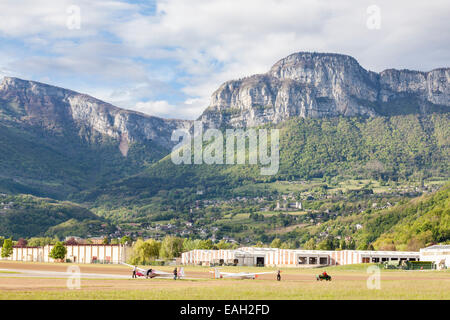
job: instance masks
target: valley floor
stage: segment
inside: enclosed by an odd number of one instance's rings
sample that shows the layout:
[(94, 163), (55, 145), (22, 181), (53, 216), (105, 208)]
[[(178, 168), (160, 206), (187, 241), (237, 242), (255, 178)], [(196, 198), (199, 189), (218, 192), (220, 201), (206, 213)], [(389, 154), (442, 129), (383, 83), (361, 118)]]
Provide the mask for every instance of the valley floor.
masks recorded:
[[(215, 299), (226, 300), (249, 299), (291, 299), (295, 300), (306, 299), (425, 299), (450, 300), (450, 271), (410, 271), (382, 270), (380, 276), (380, 289), (369, 289), (367, 283), (371, 274), (367, 272), (367, 265), (357, 265), (341, 267), (327, 267), (327, 271), (333, 278), (332, 282), (316, 281), (315, 276), (325, 269), (282, 269), (282, 281), (275, 281), (275, 275), (264, 275), (255, 280), (211, 279), (211, 268), (203, 267), (185, 267), (186, 279), (181, 280), (165, 279), (131, 279), (130, 270), (124, 266), (104, 265), (79, 265), (82, 275), (79, 289), (68, 289), (67, 284), (70, 279), (61, 275), (71, 265), (67, 264), (53, 264), (0, 262), (0, 288), (0, 299), (124, 299), (136, 300), (145, 299), (168, 300), (204, 300)], [(240, 272), (244, 271), (253, 272), (270, 271), (274, 268), (226, 267), (224, 271)], [(34, 272), (54, 272), (53, 278), (27, 275)], [(156, 267), (165, 271), (171, 271), (174, 267)], [(98, 274), (98, 279), (93, 276), (87, 277), (86, 274)]]

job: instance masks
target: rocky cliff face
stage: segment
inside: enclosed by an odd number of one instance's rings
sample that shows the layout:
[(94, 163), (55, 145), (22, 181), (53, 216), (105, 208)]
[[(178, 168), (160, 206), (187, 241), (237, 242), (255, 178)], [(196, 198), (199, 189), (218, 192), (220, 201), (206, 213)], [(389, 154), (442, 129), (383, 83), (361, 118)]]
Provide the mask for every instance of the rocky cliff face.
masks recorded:
[(0, 118), (11, 121), (40, 126), (57, 132), (66, 130), (70, 128), (82, 132), (96, 133), (116, 139), (121, 142), (121, 153), (126, 153), (128, 142), (141, 142), (150, 140), (167, 149), (174, 143), (170, 141), (172, 131), (178, 128), (189, 128), (192, 121), (180, 120), (168, 120), (142, 114), (137, 112), (121, 109), (87, 95), (37, 82), (5, 77), (0, 86)]
[(364, 69), (354, 58), (345, 55), (320, 53), (306, 53), (302, 52), (293, 54), (279, 61), (266, 73), (224, 83), (212, 96), (210, 105), (200, 118), (209, 127), (231, 126), (236, 127), (254, 126), (270, 122), (277, 123), (294, 116), (306, 117), (347, 116), (363, 115), (368, 116), (398, 114), (418, 112), (426, 113), (438, 110), (450, 111), (450, 91), (449, 87), (450, 69), (446, 68), (423, 72), (404, 70), (387, 70), (378, 74)]
[[(279, 61), (266, 73), (224, 83), (212, 96), (210, 105), (200, 117), (206, 127), (230, 126), (235, 127), (248, 127), (269, 123), (277, 123), (296, 116), (305, 117), (352, 116), (358, 115), (371, 116), (416, 113), (430, 113), (436, 111), (450, 112), (450, 68), (437, 69), (427, 72), (388, 69), (380, 73), (366, 71), (353, 57), (337, 54), (300, 52), (291, 55)], [(87, 95), (37, 82), (21, 80), (16, 78), (5, 77), (0, 86), (0, 118), (41, 126), (57, 131), (63, 131), (69, 127), (85, 132), (94, 132), (114, 138), (121, 142), (121, 151), (126, 153), (127, 145), (132, 142), (152, 141), (165, 148), (170, 148), (173, 144), (170, 140), (172, 131), (178, 128), (191, 128), (192, 121), (163, 119), (121, 109)]]

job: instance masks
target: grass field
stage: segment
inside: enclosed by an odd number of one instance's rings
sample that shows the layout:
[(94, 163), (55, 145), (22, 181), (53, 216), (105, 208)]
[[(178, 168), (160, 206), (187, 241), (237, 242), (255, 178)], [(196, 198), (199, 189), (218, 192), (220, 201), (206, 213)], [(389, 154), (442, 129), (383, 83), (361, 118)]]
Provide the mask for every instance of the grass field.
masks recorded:
[[(248, 299), (401, 299), (450, 299), (450, 271), (412, 271), (382, 270), (380, 276), (380, 289), (369, 289), (367, 283), (370, 274), (366, 272), (368, 265), (326, 267), (327, 272), (334, 278), (331, 282), (315, 280), (315, 276), (324, 269), (288, 268), (282, 269), (282, 281), (278, 282), (272, 274), (262, 276), (255, 280), (211, 279), (210, 267), (185, 266), (186, 277), (195, 278), (191, 280), (155, 279), (108, 279), (81, 279), (81, 289), (67, 289), (67, 279), (30, 278), (4, 274), (0, 277), (0, 299), (126, 299), (195, 300), (216, 299), (225, 300)], [(123, 266), (79, 265), (83, 272), (95, 272), (123, 274), (129, 274), (130, 270)], [(19, 266), (37, 270), (62, 270), (68, 267), (68, 263), (59, 265), (22, 263)], [(240, 272), (244, 271), (251, 272), (274, 271), (276, 268), (234, 267), (223, 267), (222, 271)], [(171, 271), (174, 267), (156, 267), (165, 271)], [(0, 268), (7, 264), (0, 263)]]

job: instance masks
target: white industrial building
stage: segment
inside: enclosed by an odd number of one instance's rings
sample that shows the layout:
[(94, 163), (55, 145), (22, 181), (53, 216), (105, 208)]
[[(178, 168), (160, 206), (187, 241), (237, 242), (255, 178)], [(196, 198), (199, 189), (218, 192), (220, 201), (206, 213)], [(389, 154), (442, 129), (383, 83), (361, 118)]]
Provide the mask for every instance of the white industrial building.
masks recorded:
[[(80, 244), (76, 245), (64, 245), (67, 249), (66, 260), (69, 260), (74, 263), (112, 263), (116, 264), (125, 261), (127, 247), (122, 245), (114, 244)], [(40, 247), (13, 247), (13, 254), (5, 260), (17, 261), (40, 262), (54, 262), (54, 260), (48, 256), (53, 248), (53, 244)]]
[(390, 261), (419, 261), (420, 257), (420, 252), (381, 251), (344, 250), (338, 251), (311, 250), (289, 249), (267, 248), (244, 247), (234, 250), (193, 250), (182, 254), (181, 263), (185, 265), (206, 265), (219, 264), (245, 266), (279, 266), (290, 267), (307, 266), (330, 265), (343, 265), (365, 263), (378, 263)]
[(450, 245), (434, 245), (429, 247), (420, 249), (420, 261), (430, 261), (435, 263), (437, 269), (450, 268)]

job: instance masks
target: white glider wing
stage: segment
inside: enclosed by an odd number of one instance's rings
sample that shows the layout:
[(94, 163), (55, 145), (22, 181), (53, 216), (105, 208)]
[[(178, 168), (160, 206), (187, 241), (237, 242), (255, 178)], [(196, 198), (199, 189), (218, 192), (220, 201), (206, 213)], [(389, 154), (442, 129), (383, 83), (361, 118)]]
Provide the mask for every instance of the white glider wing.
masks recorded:
[(219, 278), (229, 278), (248, 279), (253, 279), (257, 278), (258, 275), (267, 274), (273, 274), (276, 272), (267, 272), (253, 273), (243, 272), (237, 273), (225, 272), (221, 272), (219, 269), (215, 268), (214, 271), (210, 271), (214, 273), (214, 278), (218, 279)]

